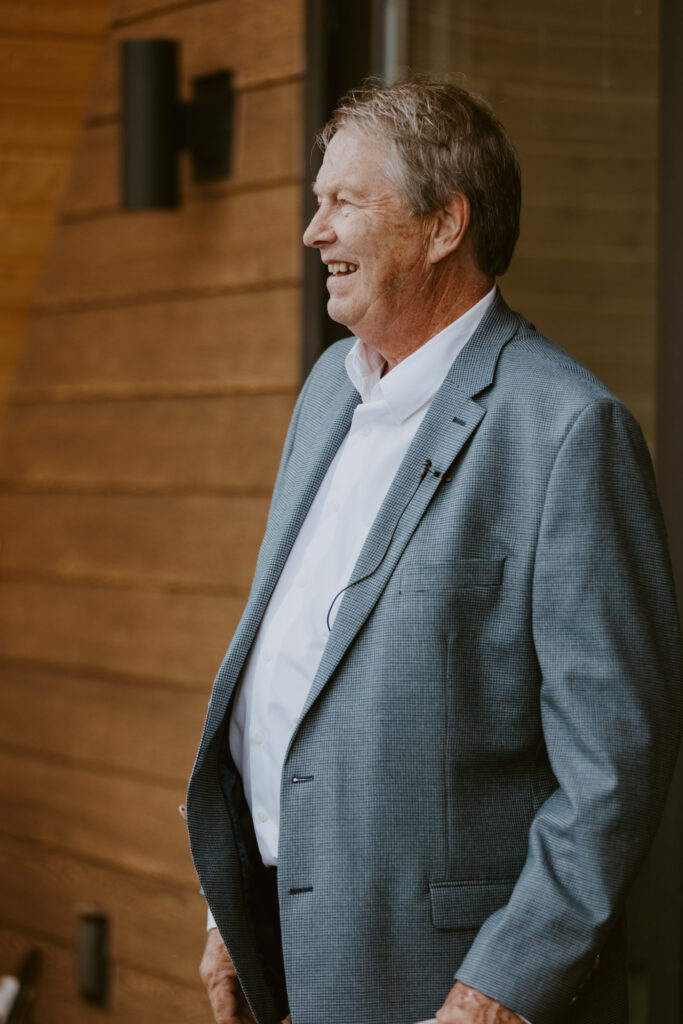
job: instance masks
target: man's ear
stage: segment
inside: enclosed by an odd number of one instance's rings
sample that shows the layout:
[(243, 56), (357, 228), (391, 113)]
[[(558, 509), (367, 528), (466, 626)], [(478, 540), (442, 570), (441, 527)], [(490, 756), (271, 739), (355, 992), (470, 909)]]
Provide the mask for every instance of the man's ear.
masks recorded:
[(433, 215), (429, 244), (429, 259), (432, 264), (437, 263), (456, 250), (462, 244), (470, 222), (470, 204), (468, 198), (460, 193), (454, 193), (447, 204)]

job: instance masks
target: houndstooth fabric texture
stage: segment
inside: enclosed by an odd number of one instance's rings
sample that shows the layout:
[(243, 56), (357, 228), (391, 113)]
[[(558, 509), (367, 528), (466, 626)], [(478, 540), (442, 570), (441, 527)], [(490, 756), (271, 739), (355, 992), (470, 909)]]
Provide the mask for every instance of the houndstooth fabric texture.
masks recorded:
[[(278, 885), (285, 977), (292, 1024), (407, 1024), (433, 1016), (457, 976), (537, 1024), (622, 1024), (627, 1020), (622, 902), (657, 824), (680, 736), (679, 631), (665, 539), (646, 445), (631, 414), (586, 369), (535, 331), (499, 298), (453, 365), (396, 475), (359, 558), (353, 578), (375, 572), (345, 594), (286, 760), (282, 780)], [(253, 848), (223, 739), (226, 711), (267, 601), (326, 469), (346, 432), (358, 397), (343, 370), (348, 341), (325, 352), (301, 393), (288, 435), (250, 599), (215, 683), (187, 801), (191, 846), (199, 877), (259, 1023), (274, 1024), (283, 1017), (251, 911)]]

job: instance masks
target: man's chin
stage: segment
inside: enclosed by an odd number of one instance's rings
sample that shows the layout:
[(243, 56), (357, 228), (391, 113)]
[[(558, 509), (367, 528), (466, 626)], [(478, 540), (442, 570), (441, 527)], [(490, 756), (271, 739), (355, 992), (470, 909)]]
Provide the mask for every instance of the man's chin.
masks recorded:
[(355, 317), (351, 316), (348, 307), (345, 311), (343, 304), (336, 301), (334, 297), (329, 297), (327, 304), (327, 312), (330, 319), (345, 326), (351, 333), (355, 333), (350, 321), (355, 321)]

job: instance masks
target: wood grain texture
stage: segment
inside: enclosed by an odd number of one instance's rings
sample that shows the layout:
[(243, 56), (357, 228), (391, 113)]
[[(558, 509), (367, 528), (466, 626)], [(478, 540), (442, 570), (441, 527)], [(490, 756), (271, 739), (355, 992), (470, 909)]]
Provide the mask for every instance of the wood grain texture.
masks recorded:
[(60, 37), (65, 36), (96, 36), (100, 41), (106, 27), (111, 7), (111, 0), (40, 0), (36, 2), (19, 3), (14, 0), (0, 0), (0, 33), (25, 34), (34, 37), (48, 35)]
[(239, 593), (249, 588), (268, 510), (267, 498), (219, 498), (192, 496), (64, 495), (0, 494), (0, 526), (3, 542), (0, 551), (0, 569), (11, 570), (14, 576), (23, 573), (63, 574), (114, 583), (150, 585), (213, 588)]
[[(205, 903), (195, 886), (165, 883), (120, 871), (70, 855), (54, 848), (0, 834), (0, 871), (5, 880), (12, 880), (12, 884), (3, 886), (2, 920), (5, 926), (19, 930), (28, 928), (44, 938), (68, 947), (76, 940), (79, 914), (86, 908), (95, 907), (107, 913), (110, 923), (109, 955), (119, 969), (134, 968), (196, 988), (198, 984), (197, 964), (205, 939)], [(35, 905), (35, 892), (41, 892), (40, 905)], [(3, 970), (10, 966), (4, 959)], [(26, 908), (32, 908), (29, 920)]]
[(203, 692), (170, 691), (166, 684), (138, 686), (90, 675), (76, 676), (61, 672), (37, 671), (6, 663), (0, 667), (3, 688), (0, 694), (0, 743), (42, 757), (52, 756), (66, 761), (88, 773), (90, 766), (143, 779), (164, 780), (185, 789), (204, 717), (209, 688), (209, 679)]
[(552, 87), (542, 84), (521, 84), (472, 76), (468, 81), (468, 87), (484, 95), (494, 108), (518, 147), (540, 137), (549, 143), (598, 146), (598, 152), (628, 158), (655, 152), (657, 139), (656, 94), (654, 90), (639, 94), (599, 93), (595, 90)]
[(88, 771), (50, 759), (41, 760), (0, 749), (0, 791), (4, 815), (3, 831), (22, 838), (44, 843), (113, 866), (118, 865), (128, 871), (174, 882), (189, 888), (196, 884), (190, 856), (185, 823), (177, 811), (184, 798), (185, 786), (152, 784), (149, 779), (137, 780), (90, 767)]
[(591, 34), (603, 39), (607, 45), (615, 35), (628, 34), (638, 39), (656, 34), (658, 22), (657, 5), (618, 0), (607, 5), (597, 4), (590, 0), (572, 0), (571, 6), (529, 2), (519, 3), (513, 8), (504, 0), (486, 0), (482, 4), (473, 5), (473, 16), (468, 19), (469, 23), (525, 31), (542, 42), (544, 33)]
[[(600, 302), (619, 300), (622, 296), (625, 302), (634, 303), (639, 300), (643, 311), (650, 311), (655, 273), (651, 249), (633, 253), (616, 246), (592, 247), (587, 238), (584, 243), (572, 247), (561, 245), (522, 244), (503, 283), (505, 295), (513, 295), (518, 288), (553, 297), (560, 304), (570, 295), (581, 295), (587, 301), (593, 299), (599, 307)], [(527, 316), (534, 311), (527, 307)]]
[[(28, 930), (13, 930), (0, 926), (0, 959), (17, 970), (28, 950), (38, 945), (42, 950), (45, 960), (43, 976), (39, 984), (34, 1019), (39, 1024), (102, 1024), (103, 1010), (83, 1002), (79, 997), (76, 985), (75, 949), (42, 940), (42, 936)], [(113, 980), (115, 984), (109, 1013), (114, 1020), (123, 1024), (149, 1024), (153, 1021), (178, 1022), (185, 1024), (209, 1024), (211, 1018), (205, 995), (198, 986), (190, 987), (171, 982), (166, 978), (157, 978), (139, 969), (127, 967), (115, 969)]]
[(645, 199), (637, 206), (637, 200), (633, 200), (634, 209), (624, 209), (625, 203), (618, 209), (603, 208), (598, 196), (591, 201), (561, 204), (552, 196), (539, 195), (535, 203), (526, 204), (522, 216), (520, 252), (526, 247), (543, 245), (552, 250), (569, 253), (590, 246), (596, 261), (602, 257), (612, 262), (626, 263), (645, 259), (654, 265), (656, 237), (656, 213)]
[(516, 7), (505, 24), (480, 16), (472, 19), (450, 15), (428, 14), (418, 9), (412, 26), (413, 38), (423, 32), (428, 18), (430, 31), (439, 31), (448, 63), (444, 70), (469, 68), (481, 77), (496, 77), (515, 82), (573, 87), (640, 93), (644, 83), (656, 80), (658, 61), (656, 34), (645, 38), (626, 27), (606, 31), (604, 26), (571, 21), (568, 25), (549, 25), (545, 9), (539, 10), (532, 26), (517, 17)]
[(540, 196), (548, 195), (561, 196), (565, 203), (585, 204), (591, 200), (603, 209), (619, 208), (636, 202), (646, 209), (656, 207), (657, 160), (654, 152), (643, 151), (626, 156), (616, 155), (598, 139), (589, 147), (567, 140), (546, 141), (542, 138), (518, 140), (518, 152), (523, 169), (524, 207), (538, 205)]
[(61, 157), (70, 160), (79, 136), (81, 104), (63, 104), (47, 99), (38, 104), (23, 102), (0, 97), (0, 149), (4, 157), (23, 158)]
[(34, 158), (28, 155), (11, 157), (4, 155), (0, 157), (0, 207), (10, 211), (14, 214), (48, 216), (52, 219), (57, 203), (61, 196), (69, 168), (69, 162), (67, 156)]
[(243, 610), (246, 597), (228, 597), (79, 585), (59, 586), (54, 583), (0, 581), (0, 647), (5, 657), (36, 665), (56, 665), (78, 669), (94, 674), (100, 672), (130, 675), (141, 682), (149, 679), (156, 685), (162, 682), (169, 687), (193, 688), (208, 697), (210, 686)]
[[(287, 82), (273, 87), (239, 93), (237, 97), (230, 177), (212, 184), (195, 185), (191, 179), (189, 161), (181, 159), (181, 202), (214, 196), (248, 187), (261, 186), (302, 175), (301, 115), (303, 99), (301, 85), (297, 82)], [(120, 128), (117, 122), (90, 125), (83, 134), (66, 192), (62, 212), (68, 217), (114, 210), (120, 206)]]
[(13, 311), (16, 315), (25, 311), (38, 279), (42, 259), (52, 234), (52, 218), (43, 214), (25, 216), (20, 213), (4, 211), (0, 208), (0, 237), (2, 241), (0, 248), (0, 309)]
[(60, 225), (58, 245), (52, 249), (35, 301), (41, 307), (120, 301), (151, 293), (170, 295), (201, 289), (233, 289), (299, 279), (301, 262), (299, 234), (301, 197), (299, 186), (286, 186), (253, 194), (229, 196), (186, 205), (176, 212), (140, 211), (116, 214), (103, 220)]
[(142, 395), (191, 394), (218, 387), (257, 391), (278, 388), (297, 389), (299, 377), (300, 289), (292, 287), (238, 294), (181, 299), (33, 318), (14, 394), (17, 400), (43, 389), (53, 397), (122, 395), (131, 398)]
[[(204, 910), (177, 806), (182, 801), (213, 678), (243, 608), (275, 469), (298, 383), (303, 6), (294, 2), (207, 0), (127, 23), (109, 37), (88, 106), (91, 118), (76, 156), (16, 388), (3, 433), (0, 502), (0, 802), (0, 873), (13, 884), (0, 915), (0, 960), (13, 968), (29, 943), (38, 942), (48, 955), (36, 1024), (95, 1024), (103, 1015), (78, 999), (74, 978), (76, 914), (84, 904), (101, 906), (111, 917), (114, 970), (110, 1016), (126, 1024), (148, 1024), (161, 1020), (208, 1024), (211, 1014), (196, 971), (204, 939)], [(81, 19), (80, 0), (63, 0), (61, 25), (50, 0), (5, 12), (0, 0), (0, 149), (0, 226), (5, 225), (5, 256), (0, 256), (0, 377), (15, 355), (47, 235), (38, 237), (38, 224), (51, 225), (83, 110), (87, 62), (97, 51), (94, 3)], [(118, 43), (123, 36), (161, 35), (181, 39), (184, 96), (194, 75), (230, 66), (239, 89), (232, 179), (198, 189), (184, 178), (184, 205), (178, 213), (125, 215), (118, 210)]]
[(21, 310), (0, 310), (0, 358), (5, 365), (15, 366), (23, 349), (25, 337), (29, 326), (29, 318), (26, 312)]
[[(243, 492), (255, 489), (265, 493), (272, 485), (295, 396), (274, 395), (170, 400), (31, 405), (15, 405), (8, 409), (0, 454), (0, 481), (21, 481), (35, 484), (74, 485), (112, 490), (122, 486), (146, 491), (177, 487), (230, 488)], [(244, 457), (246, 453), (259, 453), (255, 458)]]
[(54, 39), (44, 39), (35, 35), (4, 37), (0, 31), (0, 92), (6, 98), (20, 98), (24, 102), (41, 102), (45, 99), (57, 100), (79, 106), (84, 103), (101, 46), (100, 39), (61, 38), (56, 46)]
[[(193, 77), (225, 68), (233, 70), (238, 88), (250, 87), (264, 82), (303, 74), (304, 67), (304, 40), (303, 5), (297, 0), (259, 0), (255, 3), (236, 3), (232, 0), (212, 0), (205, 3), (155, 12), (152, 5), (140, 5), (147, 15), (131, 24), (118, 27), (109, 37), (93, 89), (93, 101), (88, 110), (88, 117), (112, 116), (119, 108), (119, 44), (122, 39), (156, 37), (182, 39), (182, 92), (187, 97), (190, 91), (189, 82)], [(121, 10), (122, 17), (132, 12)]]

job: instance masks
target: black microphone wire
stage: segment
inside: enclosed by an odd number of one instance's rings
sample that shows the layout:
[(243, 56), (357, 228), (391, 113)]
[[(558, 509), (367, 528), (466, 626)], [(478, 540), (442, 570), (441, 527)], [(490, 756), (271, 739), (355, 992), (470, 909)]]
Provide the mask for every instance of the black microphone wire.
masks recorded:
[(373, 569), (361, 577), (348, 583), (336, 593), (332, 601), (328, 610), (326, 618), (326, 624), (329, 632), (331, 631), (330, 616), (335, 604), (340, 596), (346, 591), (352, 587), (370, 578), (381, 566), (387, 555), (397, 531), (402, 518), (416, 494), (423, 480), (431, 470), (437, 477), (441, 475), (439, 471), (432, 471), (432, 461), (427, 458), (421, 471), (419, 479), (413, 491), (406, 502), (397, 519), (391, 534), (380, 559)]

